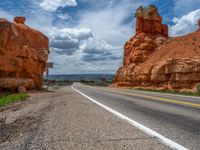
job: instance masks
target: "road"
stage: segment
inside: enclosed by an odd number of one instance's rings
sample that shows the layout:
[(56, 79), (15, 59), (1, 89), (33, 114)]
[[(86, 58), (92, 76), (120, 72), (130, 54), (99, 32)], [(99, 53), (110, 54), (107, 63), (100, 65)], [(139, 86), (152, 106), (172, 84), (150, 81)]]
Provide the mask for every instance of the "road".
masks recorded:
[(30, 93), (31, 97), (25, 101), (16, 103), (14, 104), (0, 109), (0, 150), (134, 150), (169, 150), (172, 149), (159, 141), (154, 137), (152, 137), (133, 126), (127, 123), (123, 120), (106, 111), (83, 96), (75, 91), (70, 86), (66, 86), (51, 92), (42, 92)]
[(188, 149), (195, 150), (200, 150), (200, 98), (198, 97), (182, 96), (170, 94), (156, 93), (151, 92), (139, 91), (127, 89), (122, 89), (103, 87), (97, 87), (84, 85), (79, 83), (74, 83), (73, 88), (98, 102), (120, 113), (145, 126), (155, 131), (161, 135), (183, 146)]

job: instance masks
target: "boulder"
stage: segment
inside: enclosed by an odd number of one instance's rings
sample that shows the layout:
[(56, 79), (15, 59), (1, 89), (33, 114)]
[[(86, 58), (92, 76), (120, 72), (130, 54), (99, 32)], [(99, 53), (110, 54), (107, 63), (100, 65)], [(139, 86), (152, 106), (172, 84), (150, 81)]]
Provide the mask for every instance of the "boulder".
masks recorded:
[(25, 93), (26, 92), (26, 88), (23, 86), (19, 86), (18, 88), (18, 92), (21, 93)]
[(24, 26), (25, 18), (23, 17), (17, 17), (14, 19), (16, 23), (12, 23), (5, 19), (0, 19), (0, 77), (0, 89), (5, 89), (9, 90), (11, 89), (17, 90), (21, 86), (27, 89), (40, 89), (43, 84), (43, 74), (46, 68), (46, 63), (48, 58), (49, 50), (49, 42), (48, 37), (44, 35), (44, 34), (25, 25)]
[(25, 24), (26, 18), (21, 16), (17, 17), (15, 17), (14, 20), (15, 23), (18, 23)]

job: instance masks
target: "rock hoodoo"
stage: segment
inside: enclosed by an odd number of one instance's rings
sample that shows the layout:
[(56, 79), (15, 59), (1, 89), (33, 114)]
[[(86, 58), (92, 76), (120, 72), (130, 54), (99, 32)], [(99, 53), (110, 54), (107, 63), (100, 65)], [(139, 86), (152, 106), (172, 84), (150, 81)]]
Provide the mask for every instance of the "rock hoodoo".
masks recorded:
[(44, 34), (29, 27), (24, 25), (25, 17), (17, 17), (14, 19), (15, 23), (10, 22), (6, 19), (0, 18), (0, 76), (0, 90), (6, 89), (7, 90), (14, 90), (21, 89), (23, 92), (27, 89), (34, 89), (32, 88), (38, 89), (42, 87), (43, 83), (43, 74), (46, 68), (46, 63), (48, 58), (49, 50), (48, 38)]
[(136, 17), (136, 34), (143, 32), (144, 33), (154, 34), (159, 34), (166, 37), (168, 36), (168, 26), (162, 24), (162, 18), (159, 14), (157, 8), (153, 5), (151, 5), (147, 8), (146, 8), (142, 6), (138, 8), (135, 15)]
[(113, 86), (128, 87), (134, 87), (157, 88), (165, 89), (188, 90), (194, 90), (196, 85), (200, 82), (200, 31), (198, 30), (195, 32), (184, 36), (173, 38), (168, 38), (168, 25), (162, 25), (162, 18), (159, 14), (156, 7), (151, 5), (147, 8), (141, 7), (136, 11), (136, 35), (127, 42), (124, 47), (124, 61), (123, 65), (117, 72), (114, 78), (113, 82)]

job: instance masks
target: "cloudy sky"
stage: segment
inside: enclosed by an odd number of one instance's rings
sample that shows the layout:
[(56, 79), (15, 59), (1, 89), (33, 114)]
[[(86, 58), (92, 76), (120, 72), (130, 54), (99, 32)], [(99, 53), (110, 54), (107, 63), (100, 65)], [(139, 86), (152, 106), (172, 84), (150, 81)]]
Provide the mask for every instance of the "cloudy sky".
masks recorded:
[(157, 6), (161, 15), (163, 16), (163, 22), (169, 25), (170, 29), (170, 35), (175, 36), (182, 35), (193, 31), (197, 29), (197, 21), (200, 17), (200, 0), (0, 0), (0, 17), (6, 18), (12, 22), (14, 16), (25, 16), (27, 19), (26, 24), (45, 33), (49, 37), (51, 53), (49, 57), (49, 61), (54, 62), (55, 66), (51, 73), (56, 74), (71, 74), (102, 73), (100, 74), (109, 73), (115, 73), (118, 67), (122, 66), (123, 52), (123, 45), (135, 32), (135, 21), (134, 14), (136, 9), (141, 5), (148, 6), (149, 4), (153, 4)]

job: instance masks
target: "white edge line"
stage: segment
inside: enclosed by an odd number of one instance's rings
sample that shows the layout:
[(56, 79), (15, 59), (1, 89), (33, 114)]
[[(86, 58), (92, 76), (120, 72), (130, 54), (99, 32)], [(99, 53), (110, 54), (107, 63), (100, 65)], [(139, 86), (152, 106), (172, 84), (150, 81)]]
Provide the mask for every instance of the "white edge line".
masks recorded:
[(172, 149), (183, 150), (189, 150), (189, 149), (169, 139), (160, 134), (153, 130), (139, 123), (124, 115), (104, 105), (100, 103), (92, 98), (91, 98), (85, 94), (79, 91), (72, 86), (70, 87), (77, 92), (91, 101), (96, 104), (105, 109), (114, 115), (123, 120), (134, 126), (139, 129), (146, 133), (152, 137), (155, 137), (160, 141), (166, 145), (172, 148)]

